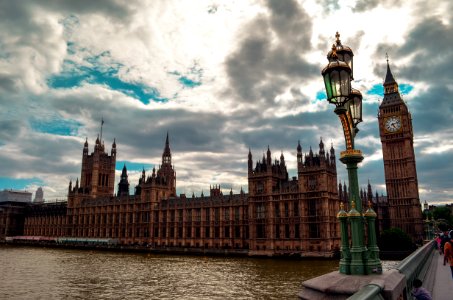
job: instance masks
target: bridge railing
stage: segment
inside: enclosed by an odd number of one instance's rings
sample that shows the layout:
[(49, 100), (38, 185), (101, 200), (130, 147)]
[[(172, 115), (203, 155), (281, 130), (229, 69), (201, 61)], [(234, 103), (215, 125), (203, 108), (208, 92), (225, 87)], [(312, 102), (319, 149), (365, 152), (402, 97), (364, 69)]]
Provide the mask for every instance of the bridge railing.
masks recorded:
[[(427, 272), (432, 261), (434, 250), (434, 245), (435, 241), (431, 241), (418, 249), (399, 263), (395, 269), (404, 276), (406, 281), (404, 290), (400, 291), (392, 291), (397, 294), (401, 295), (403, 299), (410, 299), (410, 292), (413, 287), (413, 282), (416, 277), (424, 281)], [(368, 284), (347, 299), (350, 300), (380, 300), (385, 299), (383, 296), (383, 287), (375, 284)]]
[(372, 284), (368, 284), (361, 289), (346, 300), (384, 300), (383, 296), (381, 295), (382, 287), (378, 285)]
[(424, 280), (429, 267), (432, 261), (434, 250), (434, 245), (435, 241), (432, 241), (417, 249), (414, 253), (410, 255), (402, 261), (399, 264), (396, 268), (401, 273), (405, 275), (406, 279), (406, 290), (409, 294), (412, 289), (414, 279), (418, 278)]

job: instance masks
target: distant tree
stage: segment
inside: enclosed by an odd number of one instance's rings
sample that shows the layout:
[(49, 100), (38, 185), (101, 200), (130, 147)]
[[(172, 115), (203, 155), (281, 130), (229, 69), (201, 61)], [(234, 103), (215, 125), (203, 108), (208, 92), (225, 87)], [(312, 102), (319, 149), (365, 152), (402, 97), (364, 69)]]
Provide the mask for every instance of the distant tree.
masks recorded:
[(381, 234), (379, 240), (379, 246), (380, 250), (387, 251), (410, 251), (415, 250), (416, 247), (412, 241), (411, 237), (404, 232), (398, 228), (389, 228), (391, 229), (384, 230)]
[(453, 224), (453, 219), (451, 211), (451, 209), (445, 206), (439, 206), (434, 209), (432, 215), (433, 213), (433, 218), (436, 220), (444, 220), (448, 223), (448, 227), (451, 227)]
[(449, 222), (445, 221), (447, 220), (442, 219), (438, 219), (436, 220), (437, 226), (437, 228), (441, 231), (445, 232), (446, 231), (450, 228)]

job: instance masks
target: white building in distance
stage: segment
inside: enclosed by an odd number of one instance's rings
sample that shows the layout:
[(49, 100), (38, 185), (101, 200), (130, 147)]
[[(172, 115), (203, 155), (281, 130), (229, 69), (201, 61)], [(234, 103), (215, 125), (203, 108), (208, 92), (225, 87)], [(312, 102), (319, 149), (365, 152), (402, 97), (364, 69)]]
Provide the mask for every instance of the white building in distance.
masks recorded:
[(35, 195), (35, 197), (33, 201), (35, 203), (40, 203), (44, 202), (44, 197), (43, 199), (44, 193), (42, 187), (40, 187), (36, 190)]
[(13, 189), (8, 190), (4, 189), (3, 191), (0, 191), (0, 202), (14, 201), (15, 202), (31, 202), (32, 198), (32, 193), (27, 191), (15, 190), (11, 190)]

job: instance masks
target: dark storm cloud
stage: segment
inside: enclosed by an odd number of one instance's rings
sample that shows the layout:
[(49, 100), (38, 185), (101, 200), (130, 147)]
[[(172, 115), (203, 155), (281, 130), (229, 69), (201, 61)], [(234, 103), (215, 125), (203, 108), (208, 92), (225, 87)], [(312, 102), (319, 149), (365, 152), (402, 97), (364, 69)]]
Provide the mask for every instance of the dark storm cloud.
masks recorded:
[(309, 40), (311, 33), (311, 21), (309, 17), (299, 4), (295, 1), (266, 0), (266, 3), (271, 14), (270, 20), (271, 29), (277, 33), (279, 39), (284, 42), (288, 42), (293, 41), (297, 44), (306, 42)]
[(133, 148), (136, 152), (129, 155), (147, 156), (151, 152), (155, 150), (161, 151), (164, 145), (166, 133), (169, 133), (172, 148), (180, 148), (184, 147), (184, 151), (224, 151), (226, 146), (221, 140), (229, 133), (223, 132), (223, 125), (228, 117), (213, 113), (191, 112), (179, 109), (168, 110), (152, 109), (144, 109), (133, 106), (125, 106), (120, 99), (125, 97), (120, 94), (113, 93), (110, 106), (101, 99), (110, 93), (105, 89), (105, 94), (99, 97), (92, 94), (69, 94), (59, 95), (54, 98), (50, 98), (51, 106), (60, 111), (77, 119), (82, 117), (91, 120), (82, 131), (88, 136), (91, 145), (98, 134), (101, 117), (105, 120), (103, 139), (110, 144), (115, 136), (119, 147), (122, 145)]
[(45, 179), (45, 175), (61, 175), (65, 176), (69, 174), (76, 174), (80, 171), (80, 167), (79, 163), (72, 163), (65, 158), (70, 157), (79, 157), (81, 154), (81, 148), (79, 150), (77, 141), (69, 139), (56, 139), (55, 137), (47, 135), (28, 135), (21, 137), (20, 150), (13, 154), (6, 150), (0, 151), (0, 161), (2, 165), (0, 169), (0, 177), (8, 177), (23, 176), (23, 174), (31, 174), (32, 177), (38, 174), (41, 178)]
[(24, 126), (24, 122), (18, 120), (8, 119), (2, 119), (4, 120), (0, 120), (0, 145), (8, 142), (13, 140), (17, 140), (17, 139), (22, 134), (20, 134)]
[(401, 4), (401, 0), (358, 0), (356, 3), (355, 8), (354, 6), (353, 11), (360, 12), (371, 10), (375, 8), (379, 5), (387, 6), (391, 6), (395, 7), (400, 5)]
[(69, 12), (75, 14), (96, 14), (101, 13), (106, 15), (106, 16), (118, 18), (124, 18), (129, 17), (130, 13), (132, 12), (131, 5), (135, 1), (107, 0), (98, 0), (94, 1), (88, 0), (80, 0), (74, 1), (68, 0), (64, 1), (58, 0), (48, 0), (46, 1), (40, 1), (39, 4), (49, 9), (57, 11)]
[(16, 80), (13, 78), (8, 74), (0, 74), (0, 93), (4, 92), (8, 93), (12, 93), (16, 91)]
[(45, 10), (59, 13), (78, 14), (103, 14), (110, 17), (117, 18), (125, 18), (129, 16), (132, 11), (131, 5), (134, 1), (130, 1), (100, 0), (95, 1), (87, 0), (79, 0), (75, 1), (69, 0), (45, 0), (37, 1), (25, 0), (23, 1), (7, 0), (0, 3), (0, 16), (4, 20), (9, 20), (15, 23), (25, 24), (29, 23), (29, 16), (36, 10)]
[(294, 155), (298, 140), (300, 140), (303, 149), (307, 150), (311, 146), (317, 148), (321, 137), (321, 132), (324, 132), (324, 142), (329, 144), (332, 137), (329, 133), (337, 121), (335, 117), (325, 112), (318, 112), (316, 113), (305, 113), (296, 115), (292, 115), (279, 118), (274, 118), (260, 119), (255, 122), (249, 124), (249, 128), (255, 128), (249, 132), (243, 132), (241, 138), (243, 142), (253, 150), (257, 152), (267, 150), (267, 144), (271, 147), (272, 152), (276, 155), (280, 156), (280, 150), (290, 151)]
[(402, 57), (414, 54), (412, 62), (404, 66), (401, 70), (402, 76), (415, 81), (431, 81), (440, 85), (451, 83), (451, 79), (453, 74), (453, 50), (451, 46), (453, 43), (453, 28), (451, 23), (453, 18), (450, 19), (450, 24), (444, 24), (437, 19), (431, 18), (424, 20), (415, 30), (411, 32), (405, 45), (397, 50), (397, 55)]
[[(423, 159), (419, 159), (422, 155), (421, 153), (416, 153), (417, 163), (418, 179), (421, 184), (427, 189), (438, 190), (442, 190), (451, 189), (452, 176), (445, 176), (445, 174), (453, 175), (451, 168), (451, 163), (448, 163), (453, 161), (453, 152), (447, 153), (432, 153), (428, 155), (424, 155), (423, 154)], [(441, 174), (444, 176), (439, 176)]]
[(237, 49), (226, 59), (226, 68), (231, 87), (228, 92), (238, 97), (242, 100), (257, 104), (263, 102), (268, 104), (273, 103), (275, 97), (280, 94), (286, 89), (301, 86), (304, 80), (308, 80), (319, 73), (318, 67), (309, 63), (300, 56), (312, 48), (310, 42), (312, 25), (309, 15), (294, 1), (274, 1), (266, 1), (270, 16), (260, 15), (242, 30), (242, 39)]
[[(428, 81), (437, 84), (443, 84), (450, 83), (453, 72), (451, 67), (453, 64), (453, 50), (451, 46), (453, 43), (453, 28), (451, 24), (453, 18), (450, 17), (450, 24), (445, 24), (436, 17), (430, 17), (419, 20), (421, 21), (408, 35), (405, 43), (401, 46), (385, 44), (378, 45), (377, 54), (382, 56), (382, 53), (389, 51), (391, 63), (392, 57), (399, 58), (412, 57), (411, 61), (402, 66), (397, 69), (397, 73), (393, 75), (415, 81)], [(375, 67), (375, 73), (385, 68), (381, 65)], [(396, 67), (392, 66), (392, 70)]]
[[(12, 0), (8, 1), (0, 1), (0, 17), (1, 23), (9, 29), (12, 34), (18, 31), (22, 31), (25, 28), (31, 29), (30, 22), (31, 22), (30, 17), (32, 13), (31, 7), (25, 3), (27, 1), (16, 1)], [(21, 24), (21, 26), (14, 26), (18, 24)]]
[[(365, 187), (369, 181), (373, 188), (374, 194), (377, 190), (381, 195), (381, 193), (386, 194), (386, 190), (376, 186), (385, 184), (384, 170), (384, 166), (382, 160), (378, 160), (367, 162), (367, 155), (364, 154), (364, 164), (360, 165), (358, 171), (359, 183), (360, 187)], [(342, 181), (347, 180), (347, 173), (345, 169), (345, 165), (341, 163), (337, 165), (337, 170), (342, 173), (341, 178), (339, 174), (338, 179)]]
[[(201, 171), (207, 171), (211, 174), (221, 173), (225, 173), (229, 176), (237, 176), (242, 179), (246, 180), (247, 176), (247, 161), (246, 161), (248, 152), (244, 151), (243, 155), (238, 160), (236, 156), (230, 156), (227, 154), (220, 156), (212, 156), (202, 152), (196, 153), (191, 153), (190, 159), (191, 163), (191, 168), (186, 168), (184, 172), (179, 174), (178, 178), (189, 182), (191, 181), (195, 182), (200, 180)], [(179, 161), (175, 161), (174, 164), (176, 168), (184, 162)]]
[(450, 129), (453, 122), (453, 108), (451, 94), (452, 96), (452, 90), (445, 87), (446, 86), (432, 85), (427, 91), (422, 93), (409, 103), (409, 106), (412, 112), (412, 116), (414, 120), (414, 132), (420, 134), (428, 134), (426, 135), (434, 134), (441, 131)]
[(361, 12), (375, 8), (381, 1), (379, 0), (360, 0), (356, 2), (356, 6), (354, 8), (355, 11), (360, 12)]

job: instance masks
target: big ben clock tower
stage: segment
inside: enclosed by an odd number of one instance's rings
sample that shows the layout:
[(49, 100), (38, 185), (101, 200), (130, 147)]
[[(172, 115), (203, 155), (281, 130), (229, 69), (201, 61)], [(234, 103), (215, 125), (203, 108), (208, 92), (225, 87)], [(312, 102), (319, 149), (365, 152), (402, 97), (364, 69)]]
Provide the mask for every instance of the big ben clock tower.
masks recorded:
[(378, 119), (380, 135), (382, 146), (387, 196), (389, 208), (389, 226), (399, 228), (411, 236), (417, 241), (423, 238), (423, 225), (421, 207), (419, 196), (415, 157), (413, 143), (413, 132), (411, 115), (405, 103), (402, 99), (398, 89), (398, 85), (391, 72), (387, 58), (387, 71), (384, 83), (384, 98), (379, 108)]

